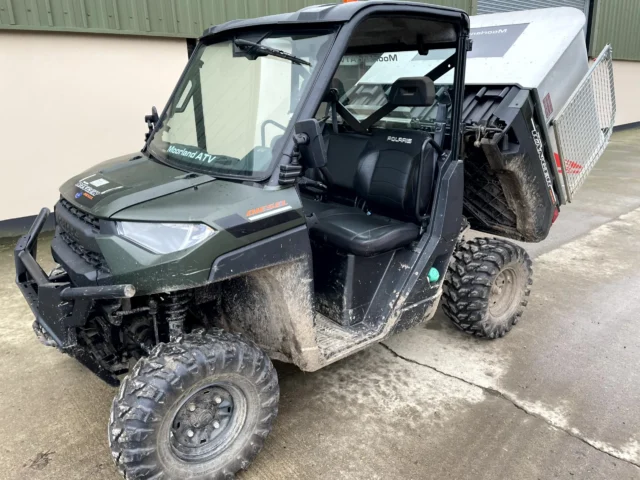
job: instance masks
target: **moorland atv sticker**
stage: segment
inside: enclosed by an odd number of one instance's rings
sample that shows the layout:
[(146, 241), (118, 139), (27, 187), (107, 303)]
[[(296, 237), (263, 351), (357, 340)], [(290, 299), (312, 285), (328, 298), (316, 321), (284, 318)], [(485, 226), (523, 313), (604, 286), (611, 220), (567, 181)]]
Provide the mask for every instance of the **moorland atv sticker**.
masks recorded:
[(209, 164), (216, 160), (217, 156), (201, 151), (203, 150), (190, 148), (187, 146), (182, 146), (170, 145), (167, 149), (167, 153), (178, 157), (182, 159), (192, 159), (200, 162)]
[(528, 22), (521, 24), (515, 24), (485, 27), (473, 28), (470, 31), (470, 37), (473, 41), (473, 49), (467, 55), (467, 59), (474, 58), (488, 58), (503, 57), (527, 28)]

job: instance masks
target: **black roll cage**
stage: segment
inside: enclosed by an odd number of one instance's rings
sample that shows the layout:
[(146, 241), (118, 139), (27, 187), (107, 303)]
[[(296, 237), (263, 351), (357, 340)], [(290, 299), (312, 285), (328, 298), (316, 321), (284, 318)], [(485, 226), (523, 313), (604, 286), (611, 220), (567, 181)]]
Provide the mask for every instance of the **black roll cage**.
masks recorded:
[[(290, 163), (293, 146), (292, 130), (296, 119), (312, 118), (322, 102), (326, 97), (327, 88), (337, 69), (342, 58), (347, 52), (350, 38), (356, 29), (366, 20), (375, 15), (400, 16), (414, 15), (453, 24), (456, 29), (458, 36), (457, 42), (448, 46), (456, 48), (454, 71), (454, 96), (452, 100), (452, 123), (451, 136), (452, 140), (451, 159), (457, 159), (460, 151), (462, 128), (461, 122), (462, 112), (462, 103), (464, 91), (464, 75), (466, 63), (466, 54), (469, 43), (470, 20), (465, 12), (412, 4), (382, 5), (371, 2), (365, 2), (371, 7), (361, 9), (354, 17), (342, 24), (333, 45), (323, 63), (316, 70), (310, 85), (310, 95), (298, 105), (298, 112), (284, 136), (287, 140), (283, 145), (281, 157), (279, 164), (284, 165)], [(279, 170), (275, 169), (268, 183), (269, 187), (278, 185), (279, 175)], [(451, 58), (442, 62), (442, 66), (448, 62)]]

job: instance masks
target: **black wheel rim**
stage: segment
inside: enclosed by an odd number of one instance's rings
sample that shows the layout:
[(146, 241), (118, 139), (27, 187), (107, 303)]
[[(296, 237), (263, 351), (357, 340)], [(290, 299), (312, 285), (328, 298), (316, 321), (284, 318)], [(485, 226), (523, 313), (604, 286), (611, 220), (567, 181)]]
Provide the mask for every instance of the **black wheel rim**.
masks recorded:
[(237, 436), (245, 422), (246, 416), (246, 398), (242, 391), (229, 383), (213, 383), (199, 389), (188, 396), (181, 404), (174, 416), (169, 434), (172, 451), (179, 458), (187, 462), (203, 462), (224, 452)]

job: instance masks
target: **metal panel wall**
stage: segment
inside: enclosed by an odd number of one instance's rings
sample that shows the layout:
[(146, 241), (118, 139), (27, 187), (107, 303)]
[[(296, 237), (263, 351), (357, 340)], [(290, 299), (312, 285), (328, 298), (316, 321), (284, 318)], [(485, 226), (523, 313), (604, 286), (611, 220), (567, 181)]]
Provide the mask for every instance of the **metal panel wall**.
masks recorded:
[[(210, 26), (234, 19), (260, 16), (294, 11), (307, 6), (331, 2), (328, 0), (0, 0), (0, 29), (34, 30), (135, 35), (150, 35), (170, 37), (195, 38)], [(428, 3), (459, 7), (471, 13), (473, 0), (418, 0)]]
[(518, 10), (568, 6), (580, 9), (588, 15), (589, 0), (477, 0), (477, 14), (493, 13)]
[(597, 56), (607, 43), (613, 46), (613, 58), (619, 60), (627, 60), (640, 61), (640, 36), (638, 32), (640, 24), (640, 1), (636, 0), (597, 0), (592, 23), (590, 55)]
[(470, 15), (472, 15), (474, 11), (474, 4), (477, 0), (414, 0), (424, 3), (439, 5), (457, 8), (461, 9), (465, 11)]

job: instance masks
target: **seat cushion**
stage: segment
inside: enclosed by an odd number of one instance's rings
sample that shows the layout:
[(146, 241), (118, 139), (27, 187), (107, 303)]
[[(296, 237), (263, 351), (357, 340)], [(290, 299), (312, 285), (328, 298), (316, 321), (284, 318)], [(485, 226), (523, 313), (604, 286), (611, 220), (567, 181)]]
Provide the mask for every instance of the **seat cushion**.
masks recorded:
[(316, 238), (355, 255), (364, 256), (371, 256), (405, 246), (418, 238), (419, 234), (419, 227), (415, 224), (398, 221), (390, 218), (374, 215), (369, 215), (357, 208), (333, 204), (327, 204), (303, 198), (304, 209), (307, 214), (314, 214), (309, 226), (311, 235)]

